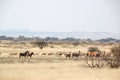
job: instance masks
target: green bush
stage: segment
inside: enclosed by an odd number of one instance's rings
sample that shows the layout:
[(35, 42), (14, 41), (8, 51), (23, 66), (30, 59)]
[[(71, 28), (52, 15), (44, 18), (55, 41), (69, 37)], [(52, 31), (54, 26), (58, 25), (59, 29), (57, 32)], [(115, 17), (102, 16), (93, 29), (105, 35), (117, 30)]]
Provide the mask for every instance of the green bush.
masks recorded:
[(89, 47), (88, 51), (91, 52), (95, 52), (100, 50), (96, 47)]
[(45, 41), (38, 41), (34, 42), (34, 45), (36, 45), (41, 49), (42, 49), (46, 46), (48, 46), (48, 43)]

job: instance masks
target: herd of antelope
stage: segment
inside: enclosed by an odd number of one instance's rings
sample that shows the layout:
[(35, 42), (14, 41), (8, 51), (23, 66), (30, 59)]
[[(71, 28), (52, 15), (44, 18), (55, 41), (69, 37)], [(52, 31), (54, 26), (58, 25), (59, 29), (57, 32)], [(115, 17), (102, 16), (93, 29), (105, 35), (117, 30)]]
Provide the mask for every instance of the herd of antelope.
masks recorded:
[(27, 51), (20, 53), (10, 53), (9, 56), (17, 56), (17, 54), (19, 58), (32, 58), (32, 56), (35, 57), (32, 55), (36, 55), (37, 57), (37, 55), (46, 56), (56, 55), (57, 56), (64, 56), (65, 59), (78, 59), (79, 57), (79, 59), (84, 57), (84, 58), (88, 57), (92, 57), (96, 58), (105, 57), (103, 58), (108, 57), (111, 55), (105, 52), (106, 51), (92, 52), (82, 53), (81, 51), (75, 52), (64, 52), (60, 51), (62, 52), (50, 53), (40, 53), (42, 54), (31, 52), (27, 50)]
[[(92, 52), (83, 53), (80, 51), (76, 52), (59, 52), (55, 54), (53, 53), (41, 53), (40, 55), (43, 56), (43, 55), (50, 56), (52, 55), (63, 56), (66, 58), (64, 59), (77, 59), (82, 57), (86, 58), (87, 57), (93, 57), (97, 58), (104, 57), (108, 57), (111, 55), (105, 52), (106, 51)], [(39, 54), (36, 53), (36, 54), (33, 52), (31, 52), (27, 50), (28, 51), (22, 52), (24, 53), (19, 53), (19, 58), (29, 58), (27, 57), (31, 58), (33, 54), (34, 55), (39, 55)], [(11, 53), (11, 55), (12, 55), (12, 54)]]

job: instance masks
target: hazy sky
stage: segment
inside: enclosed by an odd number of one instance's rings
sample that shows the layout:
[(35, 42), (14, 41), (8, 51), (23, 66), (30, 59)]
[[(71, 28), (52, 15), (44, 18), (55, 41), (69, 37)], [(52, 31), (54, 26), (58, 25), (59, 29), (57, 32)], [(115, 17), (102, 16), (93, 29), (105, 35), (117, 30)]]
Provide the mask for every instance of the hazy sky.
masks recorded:
[(26, 29), (34, 31), (45, 31), (64, 32), (79, 31), (98, 32), (107, 32), (120, 33), (120, 0), (0, 0), (0, 30), (21, 30)]

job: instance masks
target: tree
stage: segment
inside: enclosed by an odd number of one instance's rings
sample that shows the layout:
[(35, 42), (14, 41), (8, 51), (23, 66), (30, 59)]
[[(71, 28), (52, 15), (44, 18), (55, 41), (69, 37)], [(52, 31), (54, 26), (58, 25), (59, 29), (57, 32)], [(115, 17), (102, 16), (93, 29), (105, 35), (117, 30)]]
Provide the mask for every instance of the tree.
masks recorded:
[(46, 46), (47, 46), (47, 42), (43, 41), (37, 41), (36, 43), (39, 48), (42, 49)]
[[(102, 62), (98, 59), (94, 59), (96, 58), (93, 56), (87, 56), (86, 58), (86, 62), (88, 66), (92, 68), (95, 67), (102, 67), (102, 65), (100, 63)], [(90, 53), (101, 51), (96, 47), (89, 47), (88, 50)]]
[(89, 47), (88, 51), (91, 52), (96, 52), (100, 50), (96, 47)]

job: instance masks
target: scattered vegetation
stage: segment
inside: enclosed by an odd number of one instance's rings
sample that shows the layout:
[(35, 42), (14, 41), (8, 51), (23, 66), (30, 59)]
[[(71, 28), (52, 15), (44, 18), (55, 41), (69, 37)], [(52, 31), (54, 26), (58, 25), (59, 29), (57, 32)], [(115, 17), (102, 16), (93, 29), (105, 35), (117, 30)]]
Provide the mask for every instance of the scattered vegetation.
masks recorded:
[(119, 67), (120, 65), (119, 66), (120, 58), (120, 45), (116, 46), (115, 46), (111, 48), (111, 51), (113, 55), (113, 60), (112, 58), (111, 66), (112, 68), (117, 67)]
[(90, 47), (88, 48), (88, 52), (90, 52), (90, 53), (86, 58), (86, 62), (88, 66), (92, 68), (97, 67), (103, 67), (103, 64), (101, 64), (101, 60), (99, 58), (95, 57), (96, 55), (100, 50), (96, 47)]
[[(104, 47), (109, 46), (109, 48), (111, 51), (110, 53), (114, 56), (107, 57), (106, 62), (105, 61), (103, 58), (97, 58), (93, 56), (87, 57), (88, 58), (80, 57), (80, 59), (84, 59), (87, 60), (87, 64), (91, 67), (102, 67), (102, 66), (101, 62), (105, 62), (106, 65), (108, 60), (109, 61), (110, 61), (109, 63), (112, 68), (118, 67), (120, 66), (119, 61), (120, 63), (120, 44), (119, 46), (115, 46), (110, 49), (110, 47), (116, 44), (119, 44), (117, 43), (112, 42), (106, 43), (101, 43), (97, 44), (97, 42), (95, 41), (90, 40), (92, 39), (86, 39), (86, 40), (71, 38), (60, 39), (53, 37), (47, 37), (43, 39), (43, 38), (36, 37), (32, 38), (28, 38), (23, 36), (19, 36), (18, 38), (11, 38), (4, 36), (0, 36), (0, 38), (3, 38), (0, 41), (0, 47), (2, 47), (7, 53), (11, 52), (14, 47), (14, 49), (15, 53), (16, 53), (16, 50), (20, 49), (21, 51), (19, 52), (25, 52), (23, 51), (27, 49), (32, 50), (33, 46), (34, 48), (33, 52), (40, 53), (40, 55), (42, 55), (41, 53), (46, 53), (44, 54), (48, 56), (57, 54), (57, 52), (59, 52), (63, 51), (62, 56), (64, 56), (64, 54), (66, 54), (70, 52), (71, 55), (74, 52), (78, 53), (77, 52), (77, 50), (81, 50), (81, 52), (80, 56), (84, 56), (87, 54), (83, 52), (85, 50), (86, 53), (88, 51), (90, 53), (98, 52), (102, 49), (99, 47), (98, 49), (98, 46), (98, 45)], [(45, 50), (39, 50), (45, 48), (46, 46), (50, 46)], [(9, 54), (11, 55), (9, 56), (17, 56), (17, 54)], [(115, 39), (111, 39), (106, 41), (111, 41), (111, 40), (115, 41)], [(12, 48), (8, 50), (11, 50), (9, 51), (5, 50), (8, 48)], [(2, 56), (5, 56), (3, 55), (4, 51), (3, 51), (1, 55)], [(93, 46), (97, 46), (97, 47), (90, 47), (91, 45)], [(13, 40), (8, 40), (11, 39), (15, 39), (15, 41)], [(35, 47), (39, 47), (41, 49), (39, 49)], [(4, 39), (9, 39), (7, 40), (2, 40)], [(39, 51), (35, 50), (38, 49)], [(60, 59), (65, 58), (63, 57)], [(111, 44), (111, 45), (108, 44), (112, 43)], [(50, 50), (47, 49), (51, 48), (50, 49)], [(56, 60), (58, 57), (56, 58), (55, 56)], [(106, 46), (102, 46), (103, 45), (104, 45)], [(105, 56), (104, 58), (106, 58)], [(87, 49), (84, 49), (85, 48)]]
[(44, 38), (36, 37), (26, 37), (22, 35), (17, 36), (19, 37), (10, 37), (4, 36), (0, 36), (0, 40), (6, 40), (19, 41), (32, 41), (39, 40), (43, 40), (43, 39), (48, 42), (72, 42), (70, 43), (77, 42), (82, 42), (87, 43), (91, 43), (95, 42), (93, 43), (97, 42), (104, 43), (109, 43), (107, 42), (112, 43), (118, 42), (119, 44), (120, 40), (119, 39), (109, 38), (96, 40), (94, 41), (90, 39), (78, 39), (71, 37), (66, 38), (62, 39), (61, 39), (54, 37), (48, 37)]
[(49, 44), (45, 41), (43, 40), (42, 41), (38, 41), (34, 43), (37, 45), (40, 49), (42, 49)]
[(73, 42), (72, 44), (73, 46), (77, 46), (80, 45), (80, 42)]
[(96, 52), (100, 50), (96, 47), (89, 47), (88, 51), (91, 52)]

